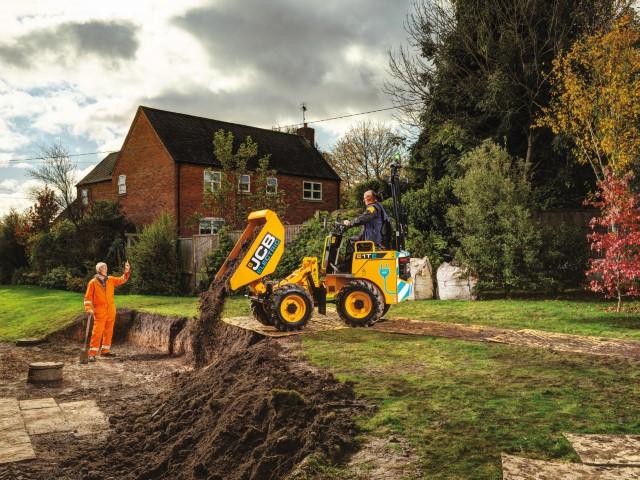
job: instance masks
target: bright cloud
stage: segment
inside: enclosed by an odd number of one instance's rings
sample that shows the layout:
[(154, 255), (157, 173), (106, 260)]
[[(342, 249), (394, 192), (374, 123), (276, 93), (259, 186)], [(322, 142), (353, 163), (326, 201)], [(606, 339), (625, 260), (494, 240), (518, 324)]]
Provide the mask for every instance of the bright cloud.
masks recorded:
[[(385, 0), (327, 0), (318, 5), (294, 0), (243, 0), (127, 1), (91, 2), (76, 0), (27, 0), (3, 3), (0, 7), (3, 24), (0, 36), (0, 179), (22, 179), (21, 185), (27, 185), (26, 168), (30, 163), (19, 160), (36, 156), (42, 147), (60, 141), (73, 153), (119, 149), (138, 104), (263, 127), (298, 123), (301, 119), (300, 102), (307, 102), (307, 118), (312, 120), (384, 107), (392, 103), (380, 90), (387, 77), (387, 51), (404, 41), (403, 21), (412, 1), (389, 2)], [(316, 124), (317, 138), (325, 138), (324, 148), (363, 117)], [(16, 202), (1, 198), (0, 214), (10, 206), (23, 207), (16, 199), (25, 193), (17, 187), (11, 193)], [(392, 111), (365, 117), (374, 121), (393, 121)]]

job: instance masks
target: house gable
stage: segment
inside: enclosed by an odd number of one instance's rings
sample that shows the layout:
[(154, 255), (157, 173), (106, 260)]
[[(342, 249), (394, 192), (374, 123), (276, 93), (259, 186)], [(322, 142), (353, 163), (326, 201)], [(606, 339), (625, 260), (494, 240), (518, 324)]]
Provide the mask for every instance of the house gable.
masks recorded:
[[(114, 167), (111, 182), (111, 187), (129, 220), (139, 226), (148, 224), (154, 221), (160, 213), (165, 212), (175, 217), (177, 213), (176, 176), (176, 165), (141, 108), (137, 111)], [(120, 193), (119, 183), (123, 182), (127, 193)]]

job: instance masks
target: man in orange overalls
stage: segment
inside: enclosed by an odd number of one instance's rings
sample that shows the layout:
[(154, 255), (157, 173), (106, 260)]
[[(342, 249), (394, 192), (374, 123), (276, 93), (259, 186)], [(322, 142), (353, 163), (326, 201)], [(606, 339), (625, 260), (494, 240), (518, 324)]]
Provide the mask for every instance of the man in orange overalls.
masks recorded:
[(89, 352), (89, 361), (94, 362), (101, 347), (101, 356), (108, 357), (116, 356), (110, 351), (116, 314), (114, 298), (114, 289), (128, 281), (130, 274), (130, 266), (127, 260), (124, 273), (121, 277), (107, 276), (108, 268), (106, 263), (101, 262), (96, 265), (96, 276), (89, 281), (84, 299), (84, 307), (86, 312), (94, 315), (94, 322)]

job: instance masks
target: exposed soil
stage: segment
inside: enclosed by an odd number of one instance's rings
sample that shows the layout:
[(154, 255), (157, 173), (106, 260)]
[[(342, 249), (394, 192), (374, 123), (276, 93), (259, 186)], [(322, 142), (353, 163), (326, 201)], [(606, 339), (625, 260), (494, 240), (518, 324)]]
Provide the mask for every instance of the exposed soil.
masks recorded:
[[(64, 435), (44, 435), (33, 439), (37, 461), (0, 466), (0, 477), (29, 479), (44, 478), (71, 479), (201, 479), (281, 479), (309, 454), (320, 454), (332, 460), (339, 460), (354, 448), (355, 429), (351, 416), (363, 408), (355, 399), (351, 386), (340, 383), (329, 374), (316, 369), (305, 369), (273, 339), (260, 340), (259, 336), (221, 323), (213, 330), (213, 339), (217, 345), (210, 365), (202, 369), (172, 375), (168, 370), (162, 393), (150, 395), (144, 385), (116, 389), (116, 395), (107, 394), (111, 389), (94, 386), (93, 391), (78, 390), (73, 397), (92, 398), (103, 389), (100, 405), (109, 416), (112, 429), (106, 439), (96, 438), (82, 442)], [(105, 360), (89, 366), (123, 365), (127, 371), (136, 368), (140, 359), (124, 355), (119, 362)], [(25, 360), (16, 349), (11, 356), (14, 367)], [(39, 396), (64, 396), (63, 392), (48, 391)], [(115, 401), (126, 389), (131, 393), (121, 401)], [(17, 394), (31, 397), (34, 392), (13, 391)], [(166, 361), (156, 361), (161, 370)], [(115, 402), (108, 406), (109, 397)]]
[(216, 328), (220, 321), (226, 299), (230, 292), (228, 282), (240, 262), (263, 227), (258, 227), (252, 233), (250, 237), (245, 240), (234, 258), (227, 263), (226, 269), (219, 279), (213, 281), (206, 292), (201, 293), (199, 308), (199, 314), (192, 327), (191, 347), (194, 363), (197, 369), (208, 364), (211, 360), (211, 354), (216, 348), (214, 340)]
[(382, 320), (375, 324), (372, 329), (380, 332), (439, 337), (473, 341), (492, 342), (533, 348), (602, 356), (620, 357), (636, 361), (640, 360), (640, 341), (566, 334), (526, 329), (520, 330), (432, 321), (427, 321), (406, 319)]

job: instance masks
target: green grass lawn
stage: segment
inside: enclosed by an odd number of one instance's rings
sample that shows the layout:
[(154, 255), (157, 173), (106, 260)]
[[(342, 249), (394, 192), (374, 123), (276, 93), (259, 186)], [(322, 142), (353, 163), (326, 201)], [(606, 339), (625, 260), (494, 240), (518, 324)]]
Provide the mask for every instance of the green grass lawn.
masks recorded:
[[(83, 312), (83, 295), (78, 293), (25, 286), (0, 286), (0, 341), (9, 341), (24, 337), (36, 337), (43, 336), (66, 326), (79, 314)], [(197, 313), (198, 297), (173, 297), (142, 295), (116, 295), (116, 306), (167, 315), (193, 316)], [(226, 303), (224, 316), (233, 316), (249, 314), (248, 300), (243, 297), (233, 297)]]
[(406, 318), (483, 325), (519, 329), (526, 328), (563, 333), (636, 339), (640, 341), (640, 313), (620, 313), (605, 311), (605, 307), (613, 306), (614, 303), (581, 298), (562, 300), (519, 299), (507, 300), (503, 299), (474, 301), (451, 301), (429, 300), (402, 303), (390, 308), (388, 318)]
[[(329, 369), (342, 381), (354, 381), (357, 394), (378, 406), (374, 416), (358, 420), (365, 436), (403, 436), (414, 447), (427, 479), (501, 479), (500, 452), (536, 458), (579, 461), (561, 432), (640, 434), (640, 369), (626, 361), (491, 344), (385, 334), (359, 329), (327, 332), (303, 337), (303, 347), (306, 357), (315, 364)], [(325, 469), (318, 478), (351, 478), (346, 469)]]

